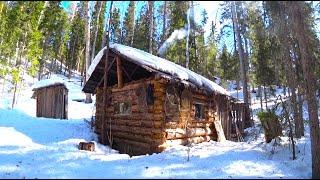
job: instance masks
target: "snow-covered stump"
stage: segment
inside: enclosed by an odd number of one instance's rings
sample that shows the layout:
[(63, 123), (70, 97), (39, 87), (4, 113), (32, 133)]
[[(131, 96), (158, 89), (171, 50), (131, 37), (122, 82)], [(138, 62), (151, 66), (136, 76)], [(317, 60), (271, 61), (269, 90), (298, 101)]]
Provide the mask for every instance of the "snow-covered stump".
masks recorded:
[(95, 151), (95, 146), (94, 142), (80, 142), (78, 147), (79, 149), (79, 150), (94, 151)]
[(263, 129), (264, 129), (265, 139), (267, 143), (271, 142), (271, 140), (279, 136), (282, 136), (282, 128), (279, 121), (278, 117), (273, 112), (269, 111), (267, 112), (260, 112), (258, 115), (259, 119), (260, 119)]

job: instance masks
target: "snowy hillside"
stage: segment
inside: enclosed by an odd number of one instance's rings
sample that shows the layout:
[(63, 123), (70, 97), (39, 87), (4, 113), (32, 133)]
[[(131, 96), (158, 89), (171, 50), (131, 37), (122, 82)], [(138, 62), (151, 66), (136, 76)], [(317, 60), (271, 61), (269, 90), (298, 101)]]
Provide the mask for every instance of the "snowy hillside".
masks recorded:
[[(21, 87), (15, 108), (11, 110), (12, 94), (12, 84), (6, 83), (5, 92), (0, 101), (0, 178), (311, 178), (311, 157), (309, 133), (310, 128), (306, 127), (306, 136), (297, 141), (297, 160), (291, 160), (291, 151), (287, 137), (283, 137), (280, 145), (276, 146), (272, 143), (264, 144), (264, 136), (258, 125), (247, 130), (250, 135), (247, 142), (216, 142), (212, 141), (191, 146), (188, 160), (188, 146), (178, 146), (170, 148), (159, 154), (146, 155), (130, 157), (126, 154), (122, 154), (98, 143), (96, 136), (90, 128), (89, 124), (94, 108), (94, 103), (88, 104), (72, 100), (85, 99), (85, 94), (81, 92), (81, 86), (78, 78), (69, 79), (60, 75), (51, 75), (54, 80), (64, 81), (69, 90), (68, 120), (64, 120), (36, 117), (36, 108), (35, 99), (31, 99), (33, 78), (25, 78), (26, 87)], [(96, 152), (80, 151), (77, 146), (80, 141), (94, 141), (96, 146)]]

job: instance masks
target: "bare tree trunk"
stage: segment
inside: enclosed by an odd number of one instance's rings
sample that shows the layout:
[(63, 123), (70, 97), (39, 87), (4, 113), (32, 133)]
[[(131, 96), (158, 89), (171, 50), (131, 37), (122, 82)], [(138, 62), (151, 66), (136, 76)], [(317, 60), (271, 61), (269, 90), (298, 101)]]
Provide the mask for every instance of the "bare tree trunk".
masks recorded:
[(107, 2), (105, 1), (101, 1), (103, 2), (97, 1), (98, 4), (99, 2), (99, 9), (97, 17), (97, 23), (94, 29), (95, 29), (95, 30), (94, 34), (95, 32), (93, 39), (94, 37), (94, 40), (92, 46), (92, 51), (90, 65), (95, 56), (95, 49), (96, 43), (98, 32), (100, 27), (99, 26), (99, 20), (101, 12), (101, 10), (104, 4), (102, 4)]
[(74, 40), (76, 41), (73, 41), (72, 51), (71, 58), (71, 63), (69, 60), (68, 67), (68, 79), (72, 78), (71, 77), (71, 67), (72, 69), (71, 64), (72, 60), (73, 61), (75, 54), (75, 48), (78, 38), (78, 37)]
[(162, 43), (161, 44), (165, 41), (167, 37), (166, 34), (166, 23), (167, 9), (167, 1), (164, 1), (164, 5), (163, 9), (164, 7), (163, 18), (163, 25), (162, 34), (163, 32)]
[[(40, 62), (40, 64), (38, 72), (38, 80), (42, 79), (41, 78), (43, 68), (43, 64), (46, 62), (44, 62), (46, 47), (47, 47), (46, 43), (47, 45), (47, 40), (45, 36), (42, 42), (43, 44), (44, 49), (43, 47), (43, 50)], [(45, 12), (46, 8), (48, 8), (50, 4), (49, 5), (49, 1), (45, 1), (44, 7), (42, 11), (41, 10), (40, 15), (38, 19), (38, 29), (39, 27), (39, 26), (42, 20), (44, 15), (44, 10)], [(42, 33), (42, 30), (41, 31)]]
[(282, 104), (283, 106), (285, 120), (288, 122), (289, 128), (289, 135), (292, 145), (292, 151), (293, 149), (292, 153), (293, 155), (292, 159), (295, 160), (296, 158), (295, 149), (295, 145), (294, 141), (293, 134), (292, 126), (289, 113), (287, 109), (286, 100), (284, 103), (283, 101), (281, 97), (282, 96), (279, 96)]
[(238, 19), (236, 15), (236, 5), (234, 1), (233, 0), (231, 7), (232, 12), (233, 16), (233, 20), (235, 28), (236, 36), (237, 40), (238, 48), (240, 63), (241, 75), (243, 83), (243, 91), (245, 107), (249, 105), (248, 98), (247, 81), (246, 73), (245, 70), (246, 70), (245, 68), (244, 55), (241, 40), (239, 28), (238, 21)]
[(14, 88), (14, 92), (13, 96), (12, 107), (11, 106), (12, 110), (14, 107), (16, 95), (17, 88), (18, 82), (15, 82), (14, 86), (15, 84)]
[(233, 40), (234, 44), (234, 51), (235, 53), (237, 49), (236, 46), (236, 37), (235, 33), (236, 31), (235, 26), (235, 22), (234, 18), (235, 20), (234, 13), (231, 13), (232, 18), (232, 22), (233, 26), (232, 25), (233, 29), (233, 36), (234, 42)]
[(236, 88), (237, 96), (235, 97), (239, 98), (239, 90), (240, 86), (239, 82), (239, 78), (237, 76), (236, 84)]
[[(105, 29), (103, 33), (103, 37), (101, 45), (101, 49), (105, 47), (106, 45), (107, 36), (107, 32), (109, 27), (108, 28), (108, 23), (106, 23)], [(111, 17), (112, 16), (109, 16), (109, 20)]]
[[(194, 5), (192, 0), (191, 3), (190, 11), (192, 19), (191, 23), (192, 27), (191, 25), (192, 42), (194, 49), (194, 60), (197, 60), (198, 54), (198, 50), (196, 44), (195, 27), (196, 29), (195, 25), (194, 12)], [(198, 60), (202, 60), (204, 59), (200, 59)]]
[[(90, 80), (89, 79), (89, 76), (88, 71), (90, 64), (90, 54), (89, 56), (90, 50), (90, 30), (89, 13), (89, 2), (87, 1), (84, 2), (85, 8), (86, 17), (85, 20), (85, 35), (86, 49), (85, 53), (86, 65), (86, 81)], [(86, 96), (85, 103), (92, 103), (91, 93), (86, 93)]]
[(38, 19), (38, 26), (39, 26), (43, 18), (44, 14), (44, 12), (49, 5), (49, 1), (45, 1), (43, 9), (40, 14), (40, 15)]
[(62, 67), (64, 57), (65, 56), (61, 55), (60, 62), (60, 72), (61, 74), (63, 70)]
[[(301, 136), (304, 136), (304, 132), (303, 115), (302, 108), (303, 104), (302, 95), (302, 90), (301, 85), (302, 84), (298, 83), (297, 88), (298, 91), (297, 96), (296, 108), (295, 121), (296, 126), (295, 130), (295, 134), (297, 138), (301, 138)], [(301, 61), (298, 56), (297, 53), (297, 52), (294, 53), (295, 59), (294, 64), (295, 62), (295, 67), (297, 67), (302, 64), (300, 63)], [(298, 79), (299, 75), (297, 68), (295, 73), (298, 80), (300, 81), (300, 79)]]
[(291, 92), (292, 90), (292, 103), (294, 111), (294, 115), (295, 131), (295, 135), (297, 138), (301, 138), (302, 134), (300, 129), (304, 127), (301, 127), (299, 112), (299, 108), (297, 100), (297, 96), (296, 89), (292, 89)]
[(308, 106), (309, 117), (310, 125), (311, 143), (312, 165), (312, 178), (316, 179), (320, 178), (320, 154), (319, 156), (320, 148), (320, 135), (319, 130), (318, 107), (316, 95), (316, 90), (315, 86), (317, 83), (315, 76), (315, 64), (316, 60), (311, 51), (312, 43), (308, 30), (307, 22), (305, 17), (307, 13), (304, 12), (304, 2), (286, 2), (289, 6), (289, 15), (292, 19), (293, 29), (294, 33), (297, 38), (299, 45), (300, 50), (303, 73), (305, 85), (306, 94)]
[[(83, 82), (85, 78), (84, 77), (85, 70), (86, 64), (86, 62), (84, 61), (82, 61), (81, 68), (81, 78), (82, 76), (81, 81), (81, 86), (83, 86), (84, 82)], [(82, 51), (81, 55), (84, 51), (85, 49), (86, 48), (82, 49), (82, 50), (81, 53)]]
[[(25, 54), (27, 35), (28, 35), (28, 31), (26, 31), (24, 35), (24, 36), (22, 44), (22, 49), (19, 56), (19, 64), (18, 66), (19, 70), (23, 63), (27, 64), (28, 63), (25, 59), (24, 63), (22, 60), (22, 55)], [(17, 102), (20, 96), (21, 88), (22, 87), (22, 83), (25, 71), (22, 71), (22, 75), (21, 76), (22, 78), (21, 83), (17, 84), (17, 89), (18, 87), (17, 92), (18, 90), (16, 101)]]
[(47, 44), (48, 42), (46, 37), (44, 37), (43, 44), (43, 51), (39, 65), (38, 76), (38, 80), (41, 80), (43, 69), (45, 65), (45, 59), (46, 55), (45, 53), (47, 49)]
[[(130, 43), (131, 48), (133, 46), (133, 42), (135, 31), (135, 21), (133, 17), (132, 22), (133, 20), (132, 25), (133, 23), (132, 29), (132, 33), (133, 31)], [(135, 18), (135, 11), (133, 11), (133, 14)], [(137, 2), (133, 1), (134, 5), (135, 8), (135, 3)]]
[(258, 87), (258, 91), (260, 98), (260, 105), (262, 111), (263, 109), (263, 97), (261, 96), (263, 96), (262, 92), (262, 88), (260, 84)]
[(106, 33), (107, 29), (107, 25), (106, 24), (105, 29), (103, 33), (103, 37), (101, 45), (101, 49), (103, 49), (105, 47), (106, 41), (107, 31)]
[(304, 136), (304, 130), (303, 115), (303, 97), (302, 99), (303, 93), (302, 94), (301, 89), (299, 89), (298, 96), (298, 121), (300, 129), (299, 135), (300, 134), (302, 136)]
[[(13, 110), (14, 106), (16, 99), (16, 95), (18, 83), (19, 80), (14, 80), (14, 91), (12, 103), (12, 107), (11, 107)], [(19, 44), (21, 44), (19, 41), (16, 55), (16, 65), (18, 68), (18, 73), (19, 73), (21, 60), (19, 57), (19, 51), (21, 51)], [(17, 75), (19, 76), (19, 74)], [(21, 55), (21, 52), (20, 53)]]
[[(243, 59), (244, 69), (245, 76), (246, 86), (247, 86), (246, 88), (250, 90), (250, 86), (249, 88), (248, 82), (250, 81), (248, 77), (247, 73), (249, 73), (249, 53), (248, 42), (247, 38), (243, 35), (245, 47), (245, 58)], [(251, 104), (250, 105), (251, 99), (251, 95), (248, 91), (247, 89), (246, 93), (247, 91), (247, 96), (248, 100), (247, 100), (249, 107)]]
[(190, 11), (188, 8), (187, 17), (187, 23), (188, 21), (187, 26), (187, 32), (186, 47), (186, 52), (185, 50), (186, 57), (186, 61), (185, 66), (188, 70), (189, 68), (189, 45), (190, 29)]
[[(297, 86), (296, 81), (297, 83), (297, 77), (294, 71), (293, 63), (290, 57), (290, 50), (288, 47), (284, 47), (284, 51), (281, 51), (285, 54), (282, 56), (284, 56), (283, 60), (285, 61), (284, 64), (285, 73), (287, 81), (287, 85), (288, 85), (291, 92), (290, 100), (292, 104), (294, 117), (295, 127), (295, 134), (297, 138), (301, 138), (301, 134), (299, 132), (301, 127), (299, 125), (299, 116), (297, 100), (297, 96), (296, 92)], [(287, 38), (285, 28), (284, 28), (282, 32), (284, 38), (282, 42), (289, 45), (289, 41)]]
[(265, 104), (266, 111), (268, 109), (267, 104), (267, 98), (266, 85), (264, 84), (263, 88), (264, 92)]
[(149, 53), (152, 54), (153, 44), (152, 46), (153, 36), (153, 11), (154, 1), (148, 1), (148, 10), (149, 26), (150, 24), (149, 29)]

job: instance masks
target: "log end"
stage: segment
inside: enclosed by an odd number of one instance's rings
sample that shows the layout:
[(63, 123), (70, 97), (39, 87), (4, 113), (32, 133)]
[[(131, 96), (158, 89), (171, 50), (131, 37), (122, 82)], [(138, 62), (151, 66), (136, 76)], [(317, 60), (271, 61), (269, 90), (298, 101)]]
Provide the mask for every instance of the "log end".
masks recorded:
[(91, 151), (95, 151), (95, 146), (94, 142), (80, 142), (78, 146), (78, 149), (81, 150)]

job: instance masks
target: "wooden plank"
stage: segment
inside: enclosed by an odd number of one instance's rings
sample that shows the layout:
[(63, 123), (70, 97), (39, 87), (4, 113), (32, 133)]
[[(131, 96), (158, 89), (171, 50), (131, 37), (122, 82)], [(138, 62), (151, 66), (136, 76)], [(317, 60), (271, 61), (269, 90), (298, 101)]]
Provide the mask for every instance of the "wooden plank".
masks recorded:
[(126, 128), (136, 127), (153, 128), (155, 128), (161, 126), (162, 122), (161, 121), (149, 120), (142, 119), (134, 120), (129, 117), (127, 118), (129, 119), (114, 119), (114, 121), (112, 121), (112, 124), (117, 125), (129, 126)]
[(111, 87), (111, 91), (112, 93), (119, 92), (125, 92), (129, 90), (136, 89), (143, 84), (149, 84), (147, 83), (153, 84), (153, 79), (154, 79), (153, 77), (149, 77), (149, 78), (142, 79), (140, 80), (134, 81), (127, 83), (124, 84), (123, 88), (120, 89), (116, 87), (115, 86)]

